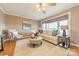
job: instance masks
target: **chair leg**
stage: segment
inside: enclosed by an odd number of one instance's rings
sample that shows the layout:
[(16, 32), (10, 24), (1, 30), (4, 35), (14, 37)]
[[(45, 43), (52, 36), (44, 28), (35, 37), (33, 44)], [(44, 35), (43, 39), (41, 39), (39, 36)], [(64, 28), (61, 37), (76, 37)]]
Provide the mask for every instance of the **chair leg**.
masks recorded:
[(41, 43), (42, 45), (42, 42)]
[(35, 48), (35, 44), (33, 44), (33, 48)]

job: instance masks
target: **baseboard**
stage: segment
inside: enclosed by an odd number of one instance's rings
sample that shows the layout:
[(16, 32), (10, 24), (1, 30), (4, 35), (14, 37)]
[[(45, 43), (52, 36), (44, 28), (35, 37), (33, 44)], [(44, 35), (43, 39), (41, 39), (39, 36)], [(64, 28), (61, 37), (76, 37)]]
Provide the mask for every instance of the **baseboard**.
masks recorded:
[(72, 43), (69, 44), (77, 47), (79, 47), (79, 45)]

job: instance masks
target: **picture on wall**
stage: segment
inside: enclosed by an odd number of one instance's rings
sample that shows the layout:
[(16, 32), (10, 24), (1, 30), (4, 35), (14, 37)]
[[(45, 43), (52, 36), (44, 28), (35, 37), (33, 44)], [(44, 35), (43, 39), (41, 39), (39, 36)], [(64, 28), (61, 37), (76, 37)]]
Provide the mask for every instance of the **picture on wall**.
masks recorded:
[(22, 28), (23, 26), (23, 30), (30, 31), (31, 31), (32, 27), (31, 29), (31, 24), (25, 23), (24, 22)]

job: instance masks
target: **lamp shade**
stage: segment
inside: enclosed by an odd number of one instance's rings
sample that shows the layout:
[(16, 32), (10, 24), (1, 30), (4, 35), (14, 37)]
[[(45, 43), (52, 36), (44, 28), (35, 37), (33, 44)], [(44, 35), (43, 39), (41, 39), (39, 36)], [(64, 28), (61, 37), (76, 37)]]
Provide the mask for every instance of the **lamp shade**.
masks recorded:
[(68, 25), (62, 25), (61, 28), (61, 30), (67, 30), (68, 29)]

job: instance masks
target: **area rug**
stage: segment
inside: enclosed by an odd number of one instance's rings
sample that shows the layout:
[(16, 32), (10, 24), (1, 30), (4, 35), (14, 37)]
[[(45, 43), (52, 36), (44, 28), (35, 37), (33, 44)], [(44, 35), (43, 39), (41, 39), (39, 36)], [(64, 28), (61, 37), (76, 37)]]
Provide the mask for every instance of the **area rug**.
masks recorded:
[(22, 40), (18, 40), (16, 43), (15, 51), (14, 52), (14, 56), (67, 56), (68, 54), (68, 49), (67, 49), (61, 48), (63, 47), (56, 46), (45, 41), (42, 41), (42, 45), (38, 47), (36, 47), (34, 48), (29, 46), (29, 39), (24, 39)]

